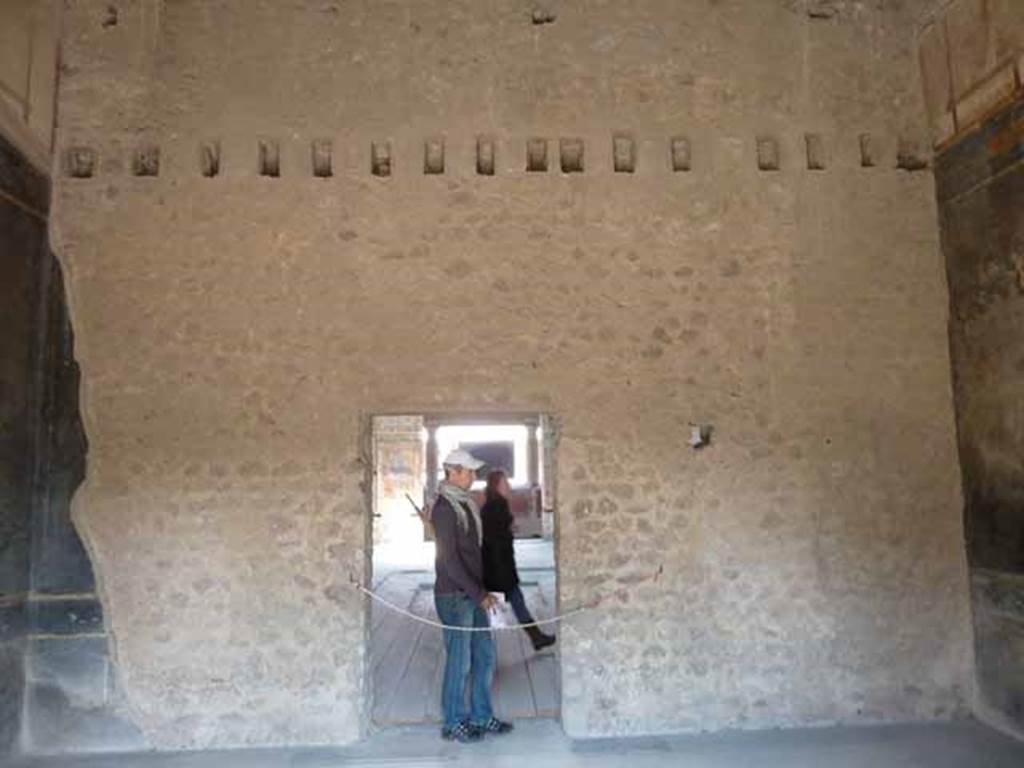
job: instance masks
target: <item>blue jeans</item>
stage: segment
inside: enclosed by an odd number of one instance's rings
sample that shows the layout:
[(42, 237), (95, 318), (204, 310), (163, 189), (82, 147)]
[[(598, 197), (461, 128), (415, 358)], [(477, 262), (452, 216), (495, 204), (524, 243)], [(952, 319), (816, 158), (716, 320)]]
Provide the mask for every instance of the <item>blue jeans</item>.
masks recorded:
[(521, 624), (532, 624), (534, 620), (526, 604), (524, 596), (518, 584), (510, 590), (505, 592), (505, 597), (512, 607), (518, 622)]
[[(472, 723), (482, 725), (492, 718), (491, 689), (496, 659), (495, 646), (490, 632), (464, 632), (445, 629), (443, 633), (446, 658), (441, 701), (445, 727), (450, 728), (467, 719)], [(486, 612), (469, 598), (461, 594), (435, 594), (435, 606), (441, 622), (447, 625), (466, 627), (488, 627), (489, 623)], [(467, 679), (470, 685), (470, 708), (467, 715), (465, 700)]]

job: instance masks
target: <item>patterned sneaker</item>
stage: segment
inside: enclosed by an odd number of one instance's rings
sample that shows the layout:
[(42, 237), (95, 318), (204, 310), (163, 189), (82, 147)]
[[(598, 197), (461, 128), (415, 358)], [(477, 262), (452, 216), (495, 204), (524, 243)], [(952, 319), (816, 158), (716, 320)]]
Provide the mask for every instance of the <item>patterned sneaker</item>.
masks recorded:
[(471, 743), (483, 740), (483, 732), (478, 728), (472, 725), (467, 721), (463, 721), (451, 727), (444, 727), (441, 732), (442, 738), (451, 741), (456, 741), (460, 743)]
[(489, 720), (481, 724), (475, 724), (471, 725), (482, 734), (495, 734), (497, 735), (506, 734), (512, 731), (514, 727), (512, 723), (499, 720), (492, 716)]

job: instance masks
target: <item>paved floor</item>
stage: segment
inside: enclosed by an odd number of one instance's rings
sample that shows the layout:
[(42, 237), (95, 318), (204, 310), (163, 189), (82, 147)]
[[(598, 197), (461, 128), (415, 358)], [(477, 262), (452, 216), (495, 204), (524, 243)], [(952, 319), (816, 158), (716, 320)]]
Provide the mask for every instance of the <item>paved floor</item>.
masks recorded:
[[(439, 723), (441, 719), (439, 696), (444, 658), (441, 630), (417, 623), (375, 602), (372, 607), (371, 658), (371, 675), (373, 690), (372, 722), (380, 726)], [(556, 716), (558, 711), (558, 672), (555, 651), (535, 653), (522, 631), (497, 632), (498, 664), (495, 673), (493, 699), (497, 716), (509, 719)], [(433, 571), (422, 570), (420, 561), (380, 562), (375, 559), (375, 590), (382, 596), (416, 614), (437, 621), (433, 603)], [(517, 541), (517, 560), (527, 602), (536, 617), (541, 619), (553, 616), (555, 603), (555, 579), (550, 541)]]
[[(444, 664), (441, 630), (414, 622), (375, 603), (372, 610), (371, 655), (371, 676), (373, 688), (373, 723), (382, 726), (441, 722), (440, 693)], [(534, 652), (522, 630), (496, 632), (497, 660), (493, 690), (493, 701), (497, 715), (506, 719), (556, 716), (558, 711), (558, 672), (555, 651)], [(418, 615), (438, 621), (433, 602), (432, 582), (424, 582), (416, 577), (393, 575), (377, 589), (378, 593)], [(524, 573), (523, 592), (536, 618), (544, 619), (553, 614), (554, 574), (549, 571)]]
[(340, 768), (416, 766), (420, 768), (521, 768), (524, 764), (532, 768), (755, 768), (1019, 768), (1024, 765), (1024, 744), (971, 722), (942, 725), (915, 725), (735, 733), (714, 736), (654, 738), (574, 742), (566, 738), (555, 720), (531, 720), (520, 724), (515, 733), (476, 745), (462, 746), (440, 741), (434, 727), (422, 726), (385, 730), (360, 744), (344, 749), (305, 749), (24, 759), (11, 764), (11, 768)]

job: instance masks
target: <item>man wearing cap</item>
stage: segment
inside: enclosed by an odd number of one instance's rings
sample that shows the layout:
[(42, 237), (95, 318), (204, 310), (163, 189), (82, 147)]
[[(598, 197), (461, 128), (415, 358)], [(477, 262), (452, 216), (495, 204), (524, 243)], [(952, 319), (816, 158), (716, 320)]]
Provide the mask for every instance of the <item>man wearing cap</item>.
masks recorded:
[[(436, 540), (436, 557), (435, 604), (440, 621), (447, 626), (486, 628), (489, 624), (487, 612), (498, 601), (483, 585), (482, 529), (479, 509), (469, 490), (476, 478), (476, 471), (485, 464), (464, 450), (458, 449), (449, 453), (442, 462), (445, 475), (431, 514)], [(489, 631), (467, 632), (446, 628), (443, 632), (446, 658), (442, 690), (443, 738), (465, 743), (479, 741), (488, 733), (503, 734), (512, 730), (512, 725), (494, 717), (491, 702), (491, 687), (496, 658), (495, 646)], [(470, 706), (467, 714), (465, 703), (465, 691), (468, 678), (470, 682)]]

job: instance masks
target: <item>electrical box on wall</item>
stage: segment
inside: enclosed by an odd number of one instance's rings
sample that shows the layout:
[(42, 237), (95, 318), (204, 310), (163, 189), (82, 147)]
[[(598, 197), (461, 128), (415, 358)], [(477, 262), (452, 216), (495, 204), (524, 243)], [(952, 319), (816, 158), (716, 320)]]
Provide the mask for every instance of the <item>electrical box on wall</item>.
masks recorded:
[(690, 436), (688, 441), (691, 447), (697, 450), (702, 448), (710, 444), (712, 428), (710, 425), (699, 425), (691, 424), (691, 429)]

